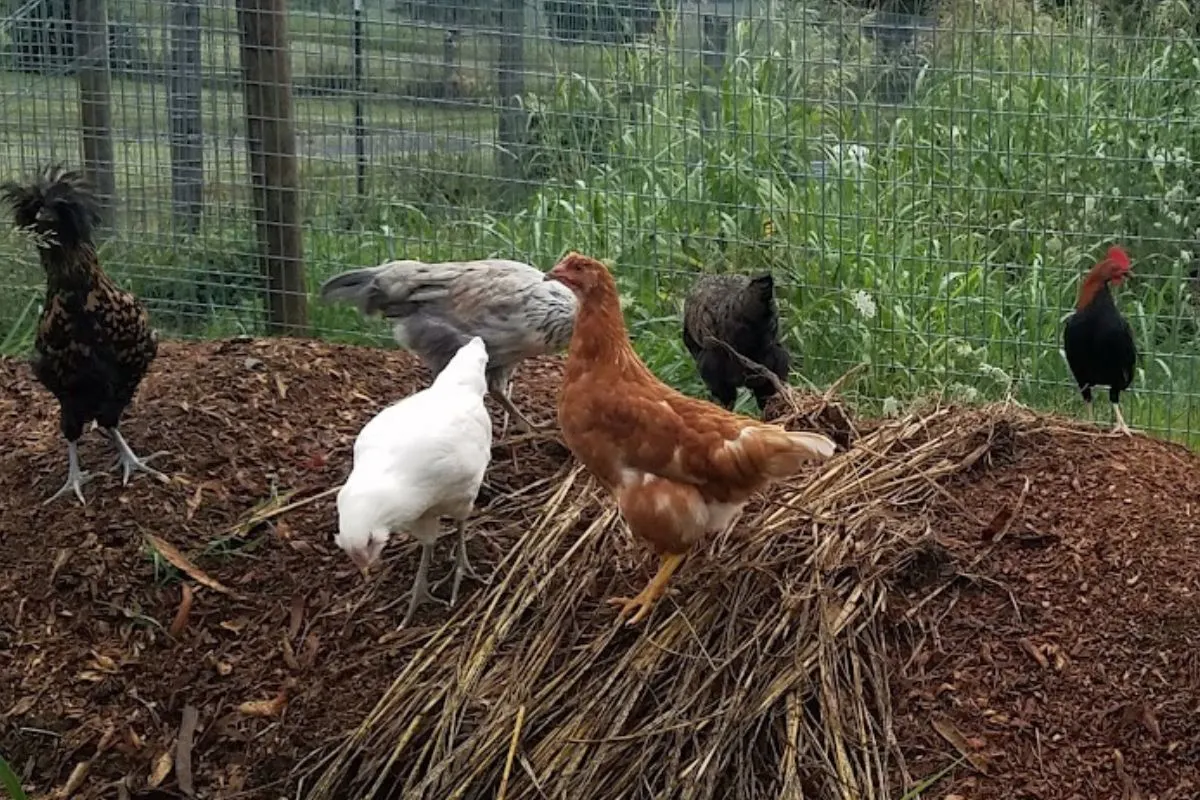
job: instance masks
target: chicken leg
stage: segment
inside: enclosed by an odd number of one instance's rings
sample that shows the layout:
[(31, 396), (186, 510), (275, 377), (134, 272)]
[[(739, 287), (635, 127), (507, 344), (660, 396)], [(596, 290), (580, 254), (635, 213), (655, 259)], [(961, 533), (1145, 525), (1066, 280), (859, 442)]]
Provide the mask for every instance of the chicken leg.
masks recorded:
[(516, 419), (518, 424), (530, 433), (540, 433), (549, 429), (549, 425), (536, 425), (522, 412), (514, 405), (509, 396), (511, 392), (511, 383), (506, 391), (492, 391), (491, 396), (501, 405), (505, 412), (505, 419), (502, 424), (501, 439), (505, 435), (510, 415)]
[(68, 464), (69, 468), (67, 480), (59, 490), (49, 498), (42, 503), (47, 505), (67, 493), (72, 491), (82, 505), (86, 505), (82, 490), (82, 486), (94, 477), (91, 473), (83, 472), (80, 468), (76, 441), (68, 441)]
[(445, 601), (432, 595), (429, 590), (428, 573), (435, 544), (431, 542), (423, 545), (418, 570), (411, 591), (411, 598), (406, 614), (398, 628), (404, 628), (411, 622), (416, 609), (421, 603), (428, 602), (445, 603)]
[(451, 574), (439, 582), (439, 586), (449, 578), (453, 579), (451, 594), (449, 605), (453, 607), (456, 603), (462, 577), (466, 575), (477, 581), (486, 582), (488, 580), (477, 573), (469, 561), (465, 545), (465, 520), (458, 520), (456, 530), (456, 548), (454, 560), (454, 568)]
[(634, 598), (617, 597), (608, 600), (608, 605), (619, 606), (618, 619), (623, 619), (630, 611), (637, 609), (636, 613), (625, 624), (631, 626), (636, 624), (647, 616), (653, 606), (665, 591), (670, 578), (686, 558), (686, 554), (672, 554), (662, 555), (659, 570), (646, 587)]
[(122, 466), (123, 472), (122, 485), (128, 485), (133, 472), (142, 472), (164, 483), (170, 483), (170, 478), (148, 466), (148, 461), (168, 454), (167, 451), (159, 451), (143, 458), (137, 456), (127, 443), (117, 427), (103, 429), (117, 448), (119, 456), (118, 463)]
[(1113, 403), (1112, 405), (1114, 414), (1115, 422), (1113, 430), (1114, 434), (1122, 434), (1132, 437), (1132, 432), (1124, 420), (1119, 404)]

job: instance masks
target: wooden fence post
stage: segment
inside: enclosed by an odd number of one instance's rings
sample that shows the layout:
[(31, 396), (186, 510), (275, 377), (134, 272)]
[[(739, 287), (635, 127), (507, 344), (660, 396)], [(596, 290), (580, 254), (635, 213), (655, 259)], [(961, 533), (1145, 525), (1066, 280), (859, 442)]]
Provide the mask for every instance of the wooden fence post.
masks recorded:
[(173, 219), (177, 228), (191, 234), (198, 233), (203, 213), (203, 136), (201, 98), (202, 86), (200, 9), (199, 0), (172, 0), (170, 20), (171, 32), (170, 73), (168, 87), (168, 100), (170, 131)]
[(77, 61), (84, 172), (93, 186), (99, 203), (103, 230), (115, 230), (115, 199), (114, 151), (111, 126), (111, 80), (109, 66), (108, 26), (106, 0), (76, 0), (74, 9), (75, 51)]
[(307, 294), (299, 219), (298, 170), (292, 108), (291, 73), (288, 48), (286, 0), (236, 0), (241, 38), (241, 56), (245, 105), (247, 149), (256, 203), (262, 268), (267, 280), (268, 332), (298, 335), (307, 332)]

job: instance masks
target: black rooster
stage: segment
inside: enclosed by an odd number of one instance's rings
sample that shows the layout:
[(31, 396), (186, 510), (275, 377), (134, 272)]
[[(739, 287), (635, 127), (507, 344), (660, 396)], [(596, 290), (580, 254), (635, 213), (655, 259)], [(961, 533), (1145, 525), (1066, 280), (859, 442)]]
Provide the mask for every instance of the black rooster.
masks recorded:
[(1117, 245), (1109, 248), (1105, 258), (1091, 269), (1080, 284), (1076, 309), (1066, 320), (1063, 337), (1064, 348), (1069, 367), (1091, 412), (1093, 386), (1108, 386), (1115, 419), (1114, 431), (1128, 435), (1132, 434), (1123, 418), (1119, 403), (1119, 394), (1132, 383), (1137, 357), (1137, 351), (1131, 327), (1116, 308), (1109, 286), (1109, 282), (1119, 285), (1130, 271), (1130, 260), (1125, 251)]
[(145, 463), (163, 452), (141, 459), (129, 447), (118, 429), (120, 419), (157, 352), (157, 336), (149, 326), (146, 310), (133, 295), (120, 289), (101, 269), (93, 240), (93, 229), (99, 222), (98, 205), (82, 173), (51, 166), (27, 187), (10, 182), (0, 186), (0, 197), (12, 206), (16, 227), (29, 229), (38, 241), (40, 260), (46, 274), (47, 290), (35, 340), (34, 375), (59, 401), (61, 430), (68, 443), (69, 473), (65, 484), (46, 503), (72, 491), (84, 503), (81, 487), (92, 476), (80, 470), (76, 444), (86, 426), (95, 420), (115, 444), (126, 485), (133, 471), (141, 471), (165, 482), (167, 478)]
[(696, 362), (700, 376), (714, 397), (724, 408), (732, 410), (736, 401), (738, 387), (745, 386), (753, 393), (761, 411), (777, 389), (768, 377), (744, 365), (728, 348), (768, 370), (786, 384), (790, 363), (789, 353), (778, 343), (778, 309), (774, 294), (774, 281), (769, 273), (752, 278), (742, 275), (707, 275), (697, 280), (685, 298), (683, 338), (686, 347)]

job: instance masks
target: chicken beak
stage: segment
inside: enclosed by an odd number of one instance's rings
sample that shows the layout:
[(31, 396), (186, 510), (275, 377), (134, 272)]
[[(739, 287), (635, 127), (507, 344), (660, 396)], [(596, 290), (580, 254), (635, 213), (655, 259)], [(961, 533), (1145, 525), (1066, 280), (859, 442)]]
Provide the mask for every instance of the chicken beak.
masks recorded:
[(356, 550), (349, 550), (349, 556), (362, 575), (364, 580), (369, 579), (370, 575), (371, 561), (369, 557), (364, 551)]

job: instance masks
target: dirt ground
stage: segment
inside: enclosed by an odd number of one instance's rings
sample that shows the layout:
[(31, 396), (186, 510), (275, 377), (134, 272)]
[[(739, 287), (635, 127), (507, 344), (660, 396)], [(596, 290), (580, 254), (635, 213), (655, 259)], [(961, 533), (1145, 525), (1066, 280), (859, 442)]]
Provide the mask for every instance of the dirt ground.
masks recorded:
[[(192, 783), (204, 796), (284, 797), (281, 781), (312, 750), (356, 725), (382, 695), (405, 658), (447, 614), (435, 605), (422, 608), (409, 628), (395, 634), (416, 562), (416, 547), (402, 538), (385, 551), (386, 570), (369, 587), (334, 542), (337, 508), (332, 494), (257, 525), (243, 524), (254, 511), (299, 501), (340, 485), (349, 471), (354, 437), (375, 412), (428, 383), (428, 373), (405, 353), (304, 342), (236, 341), (206, 344), (165, 343), (121, 429), (136, 452), (171, 451), (154, 465), (173, 477), (168, 487), (139, 475), (123, 490), (117, 471), (84, 485), (87, 507), (64, 499), (42, 506), (65, 478), (65, 445), (58, 431), (57, 408), (21, 361), (0, 361), (0, 423), (11, 442), (0, 457), (0, 753), (40, 791), (66, 787), (81, 763), (89, 765), (74, 797), (110, 797), (125, 776), (133, 798), (173, 761), (187, 709), (193, 708), (198, 728), (192, 739)], [(566, 449), (552, 440), (496, 445), (467, 550), (478, 572), (497, 562), (504, 533), (487, 515), (489, 501), (528, 485), (531, 475), (550, 475), (568, 458)], [(551, 420), (559, 361), (527, 362), (516, 377), (516, 402), (536, 420)], [(225, 595), (185, 578), (144, 542), (147, 534), (162, 538), (237, 597)], [(103, 469), (116, 460), (102, 434), (92, 430), (80, 445), (82, 467)], [(194, 594), (186, 629), (170, 636), (185, 583)], [(449, 570), (450, 543), (443, 539), (430, 574), (435, 580)], [(178, 788), (177, 773), (161, 778), (161, 789)], [(478, 585), (466, 579), (460, 605)]]
[[(337, 522), (333, 494), (264, 519), (274, 509), (328, 492), (345, 478), (355, 435), (375, 411), (428, 382), (428, 374), (404, 353), (306, 342), (237, 340), (196, 345), (166, 343), (122, 429), (137, 452), (171, 451), (158, 465), (174, 478), (168, 487), (138, 476), (126, 489), (112, 472), (85, 486), (88, 506), (65, 500), (41, 506), (66, 475), (55, 405), (20, 362), (0, 361), (0, 419), (10, 442), (0, 460), (0, 751), (39, 793), (57, 788), (74, 797), (173, 797), (186, 783), (206, 797), (289, 797), (286, 778), (312, 751), (358, 724), (447, 611), (427, 606), (408, 630), (396, 632), (417, 552), (407, 540), (388, 545), (385, 572), (367, 585), (332, 541)], [(959, 761), (925, 798), (1188, 798), (1200, 795), (1200, 624), (1196, 599), (1200, 564), (1193, 522), (1200, 513), (1200, 461), (1172, 444), (1084, 435), (1063, 429), (1015, 439), (1009, 457), (951, 485), (945, 502), (931, 510), (930, 575), (895, 597), (894, 713), (908, 772), (919, 779)], [(497, 443), (468, 546), (473, 563), (485, 573), (523, 522), (489, 511), (496, 500), (560, 469), (569, 456), (557, 441), (517, 439)], [(535, 419), (550, 420), (560, 362), (547, 358), (520, 369), (513, 396)], [(79, 451), (85, 468), (104, 468), (114, 459), (102, 435), (91, 431)], [(146, 537), (159, 537), (220, 585), (212, 589), (171, 563)], [(448, 570), (449, 542), (441, 544), (434, 578)], [(185, 626), (177, 627), (183, 594), (194, 595)], [(958, 575), (949, 588), (927, 601), (931, 584)], [(462, 604), (478, 585), (467, 581)]]
[[(908, 621), (893, 683), (898, 738), (913, 776), (935, 775), (964, 750), (977, 763), (963, 762), (928, 796), (969, 798), (1162, 800), (1200, 797), (1200, 543), (1196, 528), (1200, 513), (1200, 463), (1182, 447), (1142, 438), (1113, 438), (1066, 431), (1050, 431), (1015, 441), (1011, 460), (949, 486), (953, 498), (934, 512), (933, 533), (945, 552), (931, 551), (930, 565), (960, 575), (952, 587), (911, 615), (909, 611), (929, 593), (914, 591), (897, 616)], [(967, 741), (958, 752), (950, 742), (957, 732)]]

